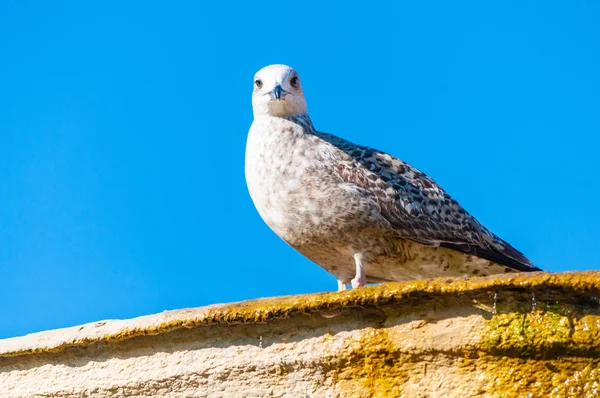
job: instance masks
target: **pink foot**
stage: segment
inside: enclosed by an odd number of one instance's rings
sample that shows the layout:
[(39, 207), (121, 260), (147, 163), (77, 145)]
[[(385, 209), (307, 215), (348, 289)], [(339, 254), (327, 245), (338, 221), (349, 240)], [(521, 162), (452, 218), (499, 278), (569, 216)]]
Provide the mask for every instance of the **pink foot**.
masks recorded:
[(353, 279), (351, 280), (351, 284), (353, 288), (356, 288), (361, 287), (365, 285), (365, 280), (364, 276), (358, 275)]
[(365, 285), (365, 271), (364, 266), (362, 263), (362, 254), (358, 253), (357, 252), (354, 256), (355, 261), (356, 265), (356, 272), (355, 277), (351, 280), (351, 284), (353, 288), (361, 287)]

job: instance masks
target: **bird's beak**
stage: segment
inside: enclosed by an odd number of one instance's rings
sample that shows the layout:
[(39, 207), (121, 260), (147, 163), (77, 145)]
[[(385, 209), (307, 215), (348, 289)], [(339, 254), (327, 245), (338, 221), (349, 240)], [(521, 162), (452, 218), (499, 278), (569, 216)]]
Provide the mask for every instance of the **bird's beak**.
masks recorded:
[(281, 98), (281, 96), (287, 93), (287, 91), (283, 89), (281, 85), (278, 82), (275, 87), (273, 91), (273, 94), (275, 98), (279, 101)]

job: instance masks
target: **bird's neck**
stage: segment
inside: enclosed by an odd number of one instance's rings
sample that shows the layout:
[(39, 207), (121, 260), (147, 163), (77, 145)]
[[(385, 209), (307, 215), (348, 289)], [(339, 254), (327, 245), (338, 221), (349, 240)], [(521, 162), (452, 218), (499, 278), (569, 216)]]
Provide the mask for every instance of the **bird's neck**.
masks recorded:
[(280, 116), (276, 116), (268, 115), (257, 117), (255, 115), (255, 120), (258, 121), (262, 120), (264, 121), (281, 119), (286, 120), (295, 124), (302, 128), (306, 133), (315, 133), (316, 131), (310, 118), (307, 112), (303, 112), (305, 113), (291, 114)]
[(301, 113), (299, 114), (287, 115), (283, 117), (285, 119), (299, 125), (308, 133), (313, 133), (316, 131), (308, 114), (309, 113)]

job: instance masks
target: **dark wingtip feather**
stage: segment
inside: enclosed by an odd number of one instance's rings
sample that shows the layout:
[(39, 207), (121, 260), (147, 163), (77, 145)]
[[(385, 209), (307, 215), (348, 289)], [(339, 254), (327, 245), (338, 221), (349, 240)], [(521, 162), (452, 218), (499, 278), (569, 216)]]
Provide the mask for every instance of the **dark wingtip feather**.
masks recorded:
[(508, 267), (520, 272), (529, 272), (544, 271), (537, 267), (519, 251), (506, 242), (498, 239), (505, 248), (502, 250), (498, 250), (494, 248), (483, 248), (478, 246), (465, 244), (441, 243), (440, 246), (459, 251), (466, 254), (470, 254)]

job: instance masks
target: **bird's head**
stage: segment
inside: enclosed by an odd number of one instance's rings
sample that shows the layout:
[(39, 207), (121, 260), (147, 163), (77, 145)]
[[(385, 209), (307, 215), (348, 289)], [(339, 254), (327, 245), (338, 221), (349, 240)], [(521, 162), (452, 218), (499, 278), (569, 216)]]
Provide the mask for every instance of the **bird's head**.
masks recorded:
[(262, 116), (271, 116), (282, 117), (299, 114), (307, 112), (306, 102), (298, 74), (294, 69), (286, 65), (277, 64), (264, 67), (255, 74), (254, 79), (254, 88), (252, 96), (253, 109), (255, 118)]

